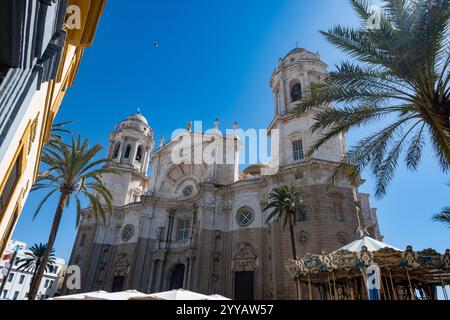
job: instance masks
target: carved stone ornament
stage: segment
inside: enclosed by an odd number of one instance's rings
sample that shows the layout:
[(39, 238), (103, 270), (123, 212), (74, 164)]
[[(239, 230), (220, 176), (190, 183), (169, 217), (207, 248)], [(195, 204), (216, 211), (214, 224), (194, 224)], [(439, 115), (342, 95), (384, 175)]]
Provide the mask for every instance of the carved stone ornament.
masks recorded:
[(219, 281), (220, 277), (219, 275), (215, 274), (213, 274), (212, 277), (213, 282), (216, 283)]
[(233, 271), (236, 272), (255, 271), (257, 267), (256, 262), (257, 257), (253, 248), (250, 244), (246, 243), (242, 243), (238, 245), (239, 250), (237, 254), (233, 258)]
[(128, 274), (130, 265), (127, 258), (125, 257), (128, 255), (121, 253), (123, 254), (118, 255), (114, 264), (113, 272), (113, 276), (125, 276)]
[(216, 251), (216, 252), (213, 253), (213, 262), (217, 263), (220, 262), (221, 253)]

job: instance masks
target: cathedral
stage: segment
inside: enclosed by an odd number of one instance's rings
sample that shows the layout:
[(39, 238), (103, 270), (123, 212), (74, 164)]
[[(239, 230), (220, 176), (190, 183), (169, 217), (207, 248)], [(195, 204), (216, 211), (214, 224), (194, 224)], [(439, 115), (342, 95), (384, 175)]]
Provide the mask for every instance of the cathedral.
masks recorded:
[[(271, 156), (276, 157), (280, 169), (273, 175), (260, 174), (265, 165), (252, 165), (242, 171), (236, 156), (235, 163), (217, 164), (174, 163), (171, 156), (177, 145), (176, 138), (155, 148), (153, 130), (145, 117), (139, 113), (131, 116), (116, 126), (110, 136), (109, 156), (112, 160), (110, 166), (120, 171), (120, 175), (107, 174), (101, 177), (114, 195), (114, 208), (106, 227), (87, 207), (84, 211), (69, 263), (81, 268), (81, 293), (102, 290), (113, 292), (134, 289), (147, 294), (181, 288), (205, 294), (218, 294), (237, 300), (295, 299), (296, 293), (295, 284), (285, 267), (287, 261), (292, 258), (288, 228), (277, 222), (266, 224), (268, 196), (274, 188), (284, 185), (295, 185), (304, 195), (304, 204), (296, 214), (295, 237), (298, 257), (311, 253), (332, 252), (357, 239), (362, 229), (375, 239), (382, 240), (375, 209), (370, 206), (369, 195), (357, 192), (362, 180), (356, 186), (342, 176), (331, 186), (329, 180), (345, 154), (345, 138), (340, 136), (328, 142), (307, 159), (304, 154), (319, 136), (309, 130), (314, 122), (314, 110), (299, 115), (291, 112), (303, 95), (310, 84), (322, 81), (327, 74), (327, 65), (321, 60), (320, 55), (297, 47), (280, 60), (271, 77), (270, 84), (274, 98), (274, 117), (268, 128), (269, 134), (276, 129), (279, 136), (278, 153), (273, 147)], [(229, 143), (238, 144), (236, 137), (213, 132), (208, 134)], [(191, 135), (206, 134), (186, 130)], [(78, 292), (66, 290), (69, 294)]]

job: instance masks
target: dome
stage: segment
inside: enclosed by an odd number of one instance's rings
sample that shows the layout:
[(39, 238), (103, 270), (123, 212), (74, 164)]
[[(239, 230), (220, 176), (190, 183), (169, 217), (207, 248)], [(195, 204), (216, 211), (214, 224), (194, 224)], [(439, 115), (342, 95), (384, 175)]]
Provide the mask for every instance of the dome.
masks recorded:
[(142, 122), (148, 126), (148, 122), (146, 118), (140, 113), (137, 113), (132, 115), (126, 120), (137, 120)]
[(295, 53), (306, 52), (308, 51), (304, 48), (295, 48), (291, 50), (285, 55), (287, 56)]
[(282, 60), (287, 60), (288, 57), (291, 57), (292, 60), (293, 58), (292, 56), (301, 58), (306, 59), (320, 60), (320, 56), (318, 53), (314, 53), (303, 48), (294, 48), (288, 52)]

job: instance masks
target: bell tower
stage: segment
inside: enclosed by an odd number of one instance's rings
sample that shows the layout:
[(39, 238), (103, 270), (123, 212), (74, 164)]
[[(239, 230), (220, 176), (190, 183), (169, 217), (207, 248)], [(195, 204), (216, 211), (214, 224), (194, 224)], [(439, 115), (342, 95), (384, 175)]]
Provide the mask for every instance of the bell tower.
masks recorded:
[(110, 139), (109, 152), (108, 157), (113, 160), (109, 167), (114, 168), (120, 172), (120, 174), (106, 174), (101, 177), (113, 194), (113, 206), (121, 206), (140, 201), (140, 197), (145, 193), (148, 188), (149, 183), (148, 170), (151, 152), (155, 145), (154, 139), (153, 130), (149, 125), (147, 119), (139, 112), (130, 116), (126, 119), (118, 124), (115, 129), (110, 135)]
[[(310, 129), (314, 122), (314, 114), (317, 110), (312, 110), (303, 114), (292, 113), (307, 93), (308, 87), (313, 83), (320, 83), (327, 75), (327, 65), (322, 62), (318, 53), (313, 53), (302, 48), (297, 48), (290, 51), (285, 57), (280, 59), (277, 67), (274, 71), (271, 78), (270, 85), (272, 89), (274, 98), (274, 118), (269, 128), (270, 135), (274, 129), (278, 129), (279, 137), (279, 147), (272, 145), (273, 150), (280, 150), (277, 154), (280, 166), (292, 165), (306, 161), (305, 156), (311, 146), (319, 137), (320, 133), (312, 133)], [(344, 137), (340, 136), (331, 140), (314, 153), (313, 158), (323, 160), (337, 162), (341, 160), (345, 151)], [(333, 106), (318, 106), (318, 108), (327, 108)]]

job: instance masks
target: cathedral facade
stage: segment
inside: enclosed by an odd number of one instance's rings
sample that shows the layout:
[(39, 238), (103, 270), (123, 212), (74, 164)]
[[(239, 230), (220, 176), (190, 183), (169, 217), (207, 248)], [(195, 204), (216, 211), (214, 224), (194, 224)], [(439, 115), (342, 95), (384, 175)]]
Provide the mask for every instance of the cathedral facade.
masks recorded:
[[(268, 202), (268, 196), (274, 188), (287, 184), (296, 186), (304, 195), (304, 205), (298, 210), (295, 237), (298, 257), (311, 253), (332, 252), (358, 238), (358, 229), (364, 228), (373, 238), (381, 240), (375, 209), (371, 208), (368, 195), (359, 193), (356, 186), (343, 177), (330, 187), (329, 181), (345, 152), (344, 137), (337, 137), (324, 145), (311, 158), (305, 158), (304, 154), (318, 137), (310, 132), (315, 110), (302, 114), (291, 113), (309, 85), (323, 80), (327, 73), (326, 68), (319, 55), (300, 48), (291, 51), (281, 60), (273, 73), (270, 84), (274, 94), (274, 117), (268, 128), (269, 134), (276, 129), (279, 136), (277, 152), (272, 148), (272, 156), (277, 158), (279, 169), (274, 175), (261, 175), (262, 165), (254, 165), (241, 172), (237, 156), (234, 163), (215, 164), (174, 163), (172, 156), (177, 145), (177, 138), (155, 149), (154, 134), (146, 119), (140, 114), (132, 115), (117, 126), (110, 136), (109, 156), (114, 162), (110, 165), (120, 171), (120, 175), (104, 175), (103, 179), (114, 195), (114, 209), (107, 226), (97, 220), (89, 208), (85, 210), (70, 259), (70, 265), (78, 265), (81, 270), (81, 293), (98, 290), (119, 291), (130, 289), (151, 293), (182, 288), (205, 294), (219, 294), (235, 299), (293, 299), (296, 295), (295, 285), (285, 268), (285, 263), (292, 257), (288, 229), (284, 230), (282, 223), (265, 224), (268, 212), (262, 212)], [(216, 132), (196, 133), (188, 128), (187, 135), (194, 137), (200, 134), (203, 145), (218, 138), (239, 148), (239, 140), (233, 135), (221, 135), (216, 122)], [(152, 175), (147, 175), (150, 163)]]

